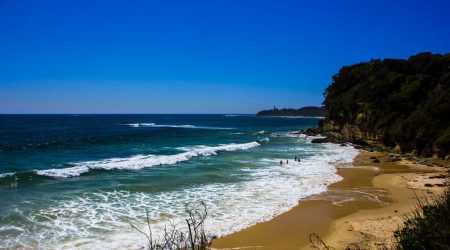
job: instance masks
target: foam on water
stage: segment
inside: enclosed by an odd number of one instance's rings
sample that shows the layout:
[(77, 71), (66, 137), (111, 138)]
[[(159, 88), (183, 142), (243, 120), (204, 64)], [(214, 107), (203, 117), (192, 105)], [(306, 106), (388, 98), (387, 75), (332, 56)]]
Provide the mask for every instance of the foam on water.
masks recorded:
[(127, 124), (122, 124), (131, 127), (137, 128), (140, 127), (144, 127), (163, 128), (178, 128), (197, 129), (216, 129), (229, 130), (234, 128), (218, 127), (201, 126), (187, 125), (177, 125), (167, 124), (169, 125), (150, 123), (131, 123)]
[[(88, 249), (139, 248), (145, 245), (145, 237), (130, 228), (129, 222), (143, 229), (145, 228), (145, 208), (148, 209), (153, 222), (154, 235), (160, 235), (168, 218), (183, 226), (185, 216), (184, 203), (201, 200), (205, 201), (210, 215), (206, 224), (206, 230), (219, 236), (228, 234), (269, 219), (297, 205), (299, 199), (325, 191), (328, 185), (342, 179), (336, 173), (335, 163), (350, 164), (358, 151), (352, 147), (343, 147), (328, 143), (317, 146), (313, 156), (304, 159), (300, 162), (291, 162), (280, 167), (277, 162), (282, 159), (263, 159), (259, 168), (242, 168), (242, 174), (249, 177), (244, 181), (229, 183), (214, 183), (195, 186), (180, 190), (174, 190), (156, 193), (133, 192), (123, 191), (85, 193), (62, 201), (58, 204), (28, 215), (27, 219), (34, 222), (33, 226), (46, 230), (34, 230), (30, 228), (14, 231), (15, 236), (4, 239), (3, 246), (27, 246), (27, 238), (31, 232), (38, 241), (39, 248), (57, 245), (62, 247)], [(221, 150), (232, 150), (253, 147), (259, 145), (255, 142), (247, 144), (238, 144), (213, 147), (200, 146), (184, 148), (191, 155), (209, 155)], [(123, 159), (104, 162), (97, 162), (96, 166), (104, 168), (127, 166)], [(147, 159), (137, 158), (138, 163)]]
[(264, 137), (260, 139), (258, 139), (258, 142), (262, 143), (263, 142), (270, 142), (270, 139), (268, 137)]
[(255, 131), (254, 135), (261, 134), (263, 134), (267, 132), (264, 130), (256, 132)]
[(73, 167), (57, 169), (37, 170), (35, 170), (36, 174), (41, 175), (53, 177), (63, 177), (61, 178), (74, 177), (79, 176), (84, 173), (89, 172), (89, 168), (85, 166), (77, 166)]
[(191, 157), (216, 155), (219, 151), (228, 151), (243, 150), (258, 146), (260, 144), (256, 142), (246, 143), (238, 144), (234, 143), (217, 146), (205, 146), (205, 145), (189, 147), (184, 147), (185, 152), (173, 155), (139, 155), (127, 158), (115, 158), (99, 161), (95, 161), (79, 163), (79, 165), (88, 167), (94, 169), (102, 169), (106, 170), (117, 169), (122, 169), (133, 170), (160, 165), (170, 165), (189, 160)]
[(205, 145), (177, 148), (186, 152), (173, 155), (140, 155), (124, 158), (113, 158), (96, 161), (89, 161), (77, 163), (74, 163), (75, 167), (57, 169), (39, 170), (35, 170), (36, 174), (54, 177), (61, 177), (65, 178), (78, 176), (89, 171), (89, 169), (93, 169), (112, 170), (116, 169), (121, 170), (135, 170), (162, 165), (170, 165), (189, 160), (194, 157), (203, 156), (217, 155), (218, 152), (228, 151), (243, 150), (249, 149), (261, 145), (257, 142), (251, 142), (239, 144), (233, 143), (216, 146), (205, 146)]
[(8, 177), (11, 176), (12, 176), (16, 173), (2, 173), (1, 175), (0, 173), (0, 178)]

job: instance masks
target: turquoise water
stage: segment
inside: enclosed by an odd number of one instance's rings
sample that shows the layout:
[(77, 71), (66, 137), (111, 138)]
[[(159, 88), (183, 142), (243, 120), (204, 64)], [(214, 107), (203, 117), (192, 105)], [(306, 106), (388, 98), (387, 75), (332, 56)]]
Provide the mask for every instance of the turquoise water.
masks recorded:
[[(76, 248), (136, 248), (145, 245), (145, 238), (130, 228), (129, 223), (144, 227), (145, 209), (149, 210), (157, 236), (168, 220), (183, 223), (185, 203), (203, 200), (206, 204), (210, 215), (206, 225), (208, 231), (219, 236), (233, 232), (268, 219), (292, 207), (303, 197), (325, 191), (327, 185), (339, 180), (334, 163), (349, 164), (356, 154), (354, 148), (328, 144), (310, 144), (311, 137), (289, 135), (289, 132), (317, 125), (317, 118), (260, 117), (243, 115), (2, 115), (0, 121), (0, 248), (14, 247), (49, 248), (59, 247)], [(279, 161), (288, 159), (291, 163), (280, 166)], [(294, 163), (294, 156), (300, 157), (303, 161)]]

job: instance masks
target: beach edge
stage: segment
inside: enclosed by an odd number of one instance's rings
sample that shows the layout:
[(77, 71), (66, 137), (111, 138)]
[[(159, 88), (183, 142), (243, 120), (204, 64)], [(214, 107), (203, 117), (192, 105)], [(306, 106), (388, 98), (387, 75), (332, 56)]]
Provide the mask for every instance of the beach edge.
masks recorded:
[[(309, 238), (310, 234), (314, 233), (321, 237), (327, 245), (340, 249), (350, 244), (355, 244), (370, 249), (376, 249), (380, 245), (393, 245), (393, 232), (401, 226), (404, 216), (412, 212), (417, 203), (417, 193), (420, 198), (433, 199), (440, 195), (444, 188), (439, 186), (446, 180), (442, 178), (429, 178), (448, 171), (447, 167), (436, 167), (412, 162), (391, 153), (360, 150), (358, 155), (353, 161), (354, 167), (349, 168), (336, 166), (339, 174), (343, 179), (328, 186), (329, 191), (300, 200), (298, 205), (286, 212), (276, 216), (271, 220), (254, 225), (245, 229), (217, 239), (213, 240), (212, 249), (310, 249), (311, 243)], [(330, 191), (343, 195), (356, 190), (368, 188), (386, 191), (388, 195), (383, 202), (361, 201), (353, 201), (336, 204), (326, 194)]]

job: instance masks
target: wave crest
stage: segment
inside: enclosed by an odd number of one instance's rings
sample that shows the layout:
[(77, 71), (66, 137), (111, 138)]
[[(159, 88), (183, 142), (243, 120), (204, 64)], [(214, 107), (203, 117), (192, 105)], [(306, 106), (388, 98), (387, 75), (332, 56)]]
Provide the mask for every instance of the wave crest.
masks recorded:
[(77, 166), (73, 167), (57, 169), (38, 170), (34, 170), (36, 174), (45, 176), (54, 177), (64, 177), (62, 178), (74, 177), (79, 176), (84, 173), (89, 172), (89, 168), (85, 166)]
[(113, 170), (136, 170), (161, 165), (170, 165), (189, 160), (194, 157), (203, 156), (217, 155), (218, 152), (223, 151), (229, 151), (244, 150), (261, 145), (257, 142), (251, 142), (239, 144), (234, 143), (216, 146), (203, 146), (184, 147), (178, 148), (187, 152), (185, 152), (173, 155), (138, 155), (126, 158), (114, 158), (96, 161), (90, 161), (75, 163), (75, 167), (57, 169), (37, 170), (35, 174), (53, 177), (60, 177), (64, 178), (80, 176), (81, 174), (89, 172), (90, 169)]
[(214, 129), (227, 130), (232, 129), (234, 128), (222, 127), (214, 127), (204, 126), (184, 125), (163, 124), (147, 123), (129, 123), (125, 124), (122, 124), (131, 127), (137, 128), (142, 127), (164, 128), (178, 128), (197, 129)]

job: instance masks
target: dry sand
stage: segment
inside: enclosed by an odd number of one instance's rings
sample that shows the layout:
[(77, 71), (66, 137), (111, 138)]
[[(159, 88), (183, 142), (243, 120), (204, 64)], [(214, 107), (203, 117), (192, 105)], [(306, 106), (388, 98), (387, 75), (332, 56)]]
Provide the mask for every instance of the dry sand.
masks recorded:
[[(402, 223), (404, 216), (411, 212), (418, 202), (416, 197), (432, 199), (440, 194), (443, 190), (442, 185), (445, 180), (442, 176), (448, 170), (448, 166), (440, 167), (432, 167), (413, 163), (407, 160), (395, 161), (385, 153), (363, 151), (355, 159), (352, 168), (339, 168), (337, 173), (343, 177), (342, 181), (330, 185), (327, 192), (300, 201), (298, 205), (289, 211), (278, 216), (269, 221), (261, 223), (219, 239), (213, 241), (212, 247), (220, 249), (311, 249), (310, 234), (315, 233), (329, 246), (339, 249), (343, 249), (350, 244), (355, 243), (363, 249), (375, 249), (382, 244), (389, 246), (392, 242), (393, 233)], [(315, 240), (314, 244), (322, 249), (320, 241)], [(380, 163), (374, 163), (374, 157), (378, 159)]]

